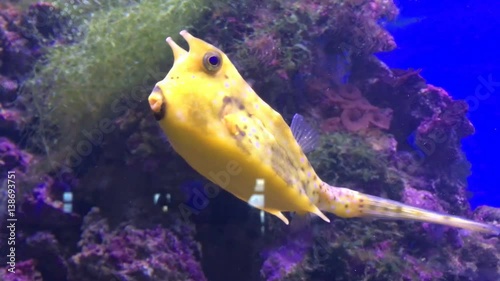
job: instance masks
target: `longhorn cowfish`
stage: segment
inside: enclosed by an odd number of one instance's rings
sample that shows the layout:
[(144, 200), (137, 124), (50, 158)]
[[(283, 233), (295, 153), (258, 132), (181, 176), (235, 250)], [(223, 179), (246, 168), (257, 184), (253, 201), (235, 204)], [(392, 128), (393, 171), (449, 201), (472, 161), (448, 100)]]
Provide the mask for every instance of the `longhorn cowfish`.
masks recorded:
[[(304, 154), (313, 149), (318, 138), (316, 131), (299, 115), (295, 115), (289, 127), (282, 116), (259, 97), (242, 77), (226, 55), (216, 47), (192, 35), (184, 30), (179, 33), (188, 43), (189, 51), (184, 50), (169, 37), (165, 39), (173, 52), (175, 62), (165, 78), (157, 83), (148, 98), (151, 110), (174, 150), (193, 168), (202, 175), (243, 201), (249, 202), (253, 206), (281, 219), (287, 225), (289, 221), (282, 212), (313, 213), (329, 223), (329, 219), (323, 212), (332, 213), (343, 218), (368, 217), (412, 220), (433, 223), (487, 233), (500, 234), (500, 227), (406, 205), (395, 201), (361, 193), (351, 189), (329, 185), (320, 179)], [(261, 200), (254, 200), (256, 192), (261, 194)], [(221, 171), (233, 170), (221, 177)]]

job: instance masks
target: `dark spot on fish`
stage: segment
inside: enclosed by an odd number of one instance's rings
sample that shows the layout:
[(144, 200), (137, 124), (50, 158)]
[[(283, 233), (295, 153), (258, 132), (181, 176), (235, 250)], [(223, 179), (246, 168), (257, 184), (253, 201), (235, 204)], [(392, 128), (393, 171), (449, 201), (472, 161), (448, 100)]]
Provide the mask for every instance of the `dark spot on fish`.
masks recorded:
[(229, 78), (227, 74), (224, 75), (225, 79), (228, 79)]
[(304, 167), (300, 167), (301, 171), (305, 171), (305, 168)]
[(258, 135), (255, 135), (255, 137), (257, 140), (261, 140), (260, 139)]
[(362, 203), (364, 202), (364, 199), (359, 199), (359, 202)]
[(349, 205), (347, 204), (345, 204), (345, 208), (348, 209)]
[(170, 77), (172, 81), (174, 78), (173, 76)]
[(334, 195), (333, 200), (333, 201), (337, 201), (336, 197)]
[(244, 130), (247, 130), (248, 128), (248, 126), (246, 125), (244, 125)]
[(317, 179), (317, 175), (314, 175), (313, 180), (316, 181)]
[(397, 212), (401, 213), (402, 211), (402, 207), (401, 206), (397, 206), (396, 208), (396, 212)]
[(388, 207), (383, 207), (383, 210), (388, 212), (389, 210), (390, 212), (390, 208)]
[(370, 205), (369, 208), (372, 210), (377, 210), (378, 207), (374, 205)]
[(251, 115), (248, 111), (247, 114), (247, 116), (250, 117), (252, 117), (252, 113)]
[(363, 208), (365, 206), (363, 204), (359, 204), (359, 208)]
[(244, 110), (245, 108), (243, 104), (239, 104), (238, 108), (241, 110)]
[(232, 100), (232, 98), (228, 96), (225, 96), (223, 99), (223, 104), (227, 104), (231, 102)]

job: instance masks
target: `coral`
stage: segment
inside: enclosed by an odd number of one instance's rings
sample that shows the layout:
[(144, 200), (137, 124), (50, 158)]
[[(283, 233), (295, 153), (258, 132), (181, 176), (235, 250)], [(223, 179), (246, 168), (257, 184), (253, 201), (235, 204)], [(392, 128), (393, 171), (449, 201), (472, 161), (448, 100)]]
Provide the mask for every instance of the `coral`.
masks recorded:
[[(316, 96), (323, 94), (322, 99), (316, 105), (321, 109), (316, 114), (315, 119), (323, 120), (320, 126), (324, 133), (329, 133), (341, 130), (349, 132), (359, 132), (366, 133), (370, 128), (386, 130), (389, 129), (392, 117), (392, 109), (388, 108), (379, 108), (372, 105), (364, 98), (360, 91), (356, 86), (349, 84), (336, 86), (333, 84), (327, 84), (320, 88), (316, 85), (310, 87), (306, 94)], [(315, 79), (311, 79), (313, 80), (306, 83), (315, 83)]]
[[(42, 25), (35, 26), (29, 25), (35, 14), (52, 6), (49, 4), (40, 3), (30, 6), (29, 11), (20, 11), (16, 6), (3, 2), (0, 6), (0, 115), (0, 127), (5, 136), (16, 142), (21, 140), (23, 134), (26, 127), (32, 120), (32, 115), (26, 112), (26, 107), (22, 105), (18, 96), (21, 81), (25, 78), (32, 69), (35, 61), (41, 54), (37, 51), (43, 42), (48, 42), (48, 34), (44, 35), (40, 35), (37, 28), (42, 28)], [(51, 30), (51, 26), (45, 24), (44, 29)]]
[(54, 6), (48, 3), (42, 2), (30, 5), (27, 11), (20, 11), (17, 7), (12, 4), (0, 4), (0, 74), (12, 77), (24, 78), (31, 71), (36, 60), (42, 54), (38, 51), (41, 46), (51, 43), (56, 35), (60, 27), (58, 18), (53, 15)]
[(301, 263), (303, 263), (305, 258), (306, 258), (312, 244), (312, 238), (309, 231), (307, 231), (300, 233), (295, 233), (296, 235), (290, 237), (278, 247), (274, 249), (267, 249), (263, 255), (264, 261), (261, 270), (261, 274), (264, 279), (270, 281), (277, 281), (282, 280), (291, 274), (298, 275), (298, 271), (300, 271)]
[(65, 227), (69, 229), (76, 227), (81, 224), (81, 218), (76, 214), (64, 212), (62, 200), (55, 199), (63, 197), (61, 195), (64, 190), (58, 190), (58, 183), (46, 176), (45, 182), (40, 183), (32, 190), (31, 194), (27, 194), (20, 205), (20, 210), (19, 217), (25, 224), (44, 228), (55, 229), (62, 227)]
[[(74, 237), (71, 237), (74, 232), (68, 230), (70, 229), (65, 229), (64, 233), (58, 233), (59, 239), (56, 238), (55, 235), (47, 231), (39, 231), (25, 238), (26, 245), (21, 248), (23, 255), (28, 256), (36, 261), (36, 269), (41, 272), (42, 275), (45, 280), (50, 280), (59, 281), (66, 280), (68, 269), (66, 258), (68, 250), (73, 250), (75, 241)], [(63, 244), (65, 248), (60, 244)]]
[[(428, 163), (437, 167), (445, 165), (449, 165), (461, 159), (460, 140), (465, 137), (472, 135), (474, 132), (474, 128), (466, 116), (469, 107), (465, 101), (452, 101), (450, 96), (442, 89), (430, 86), (425, 89), (421, 93), (424, 97), (424, 101), (434, 104), (440, 105), (440, 108), (435, 108), (432, 116), (426, 117), (422, 123), (417, 128), (415, 139), (415, 145), (419, 147), (429, 158)], [(438, 98), (438, 102), (433, 100)]]
[(395, 138), (398, 144), (398, 151), (409, 151), (417, 157), (418, 165), (432, 167), (436, 171), (451, 172), (442, 170), (443, 167), (452, 167), (457, 168), (456, 163), (465, 163), (460, 147), (460, 140), (474, 133), (474, 128), (466, 116), (468, 109), (465, 102), (453, 100), (451, 96), (443, 89), (427, 84), (417, 71), (389, 70), (377, 60), (366, 61), (366, 69), (355, 70), (355, 76), (357, 80), (363, 81), (360, 86), (364, 95), (374, 106), (391, 108), (393, 112), (393, 118), (398, 120), (398, 126), (388, 130)]
[(470, 164), (461, 150), (461, 140), (473, 133), (474, 129), (466, 116), (467, 108), (464, 102), (454, 100), (447, 92), (440, 88), (425, 83), (418, 70), (391, 70), (376, 58), (371, 58), (364, 61), (364, 67), (353, 69), (352, 79), (356, 81), (364, 96), (373, 106), (392, 109), (393, 117), (398, 122), (396, 126), (390, 127), (388, 131), (397, 143), (397, 152), (394, 158), (396, 168), (409, 174), (426, 179), (427, 185), (421, 185), (419, 189), (427, 190), (439, 197), (440, 202), (446, 210), (456, 214), (468, 215), (471, 211), (467, 201), (466, 191), (467, 177), (470, 173)]
[(489, 223), (495, 223), (500, 224), (500, 208), (497, 208), (485, 206), (480, 206), (474, 210), (473, 216), (475, 219)]
[[(19, 221), (16, 226), (16, 243), (17, 272), (13, 275), (7, 275), (1, 280), (41, 280), (39, 263), (41, 256), (35, 257), (23, 250), (25, 245), (25, 238), (28, 234), (30, 228), (47, 227), (58, 222), (67, 227), (66, 220), (59, 220), (65, 216), (53, 216), (45, 210), (47, 200), (34, 201), (25, 198), (33, 199), (30, 188), (43, 177), (32, 168), (41, 161), (35, 150), (26, 148), (27, 127), (36, 119), (27, 110), (18, 94), (24, 80), (33, 67), (34, 62), (40, 55), (39, 49), (42, 45), (50, 42), (52, 26), (46, 22), (42, 22), (40, 18), (37, 22), (35, 16), (53, 7), (46, 3), (39, 3), (31, 5), (27, 10), (19, 10), (18, 5), (25, 7), (29, 1), (22, 1), (23, 3), (10, 4), (3, 1), (0, 5), (0, 127), (2, 134), (0, 141), (0, 172), (4, 175), (9, 171), (15, 171), (16, 217)], [(7, 200), (7, 182), (2, 176), (2, 190), (0, 194), (0, 202), (1, 208), (0, 215), (2, 219), (1, 228), (6, 230), (4, 218)], [(43, 34), (38, 31), (43, 28), (47, 32)], [(62, 214), (62, 210), (58, 209), (56, 213)], [(35, 21), (38, 25), (31, 25)], [(38, 213), (39, 209), (44, 212)]]
[[(82, 251), (70, 259), (70, 280), (112, 280), (116, 279), (123, 280), (156, 280), (201, 281), (206, 280), (200, 266), (194, 256), (198, 250), (192, 247), (197, 244), (191, 238), (193, 230), (188, 228), (176, 234), (162, 226), (156, 226), (145, 229), (139, 229), (131, 225), (122, 225), (113, 231), (105, 219), (100, 216), (98, 208), (94, 208), (85, 218), (82, 237), (80, 244)], [(177, 228), (171, 225), (171, 229)]]
[(433, 194), (428, 191), (415, 189), (410, 186), (406, 186), (404, 190), (403, 197), (403, 201), (409, 205), (414, 206), (428, 210), (439, 212), (444, 212), (443, 208), (439, 204), (439, 200)]
[(23, 114), (23, 112), (15, 108), (2, 108), (2, 106), (0, 103), (0, 128), (4, 133), (4, 135), (11, 135), (15, 136), (15, 138), (20, 136), (29, 122)]
[(31, 163), (33, 156), (19, 149), (16, 144), (12, 143), (11, 141), (6, 138), (0, 138), (0, 171), (3, 174), (7, 173), (7, 171), (17, 170), (21, 172), (26, 172), (28, 167)]
[(0, 267), (0, 279), (6, 281), (32, 281), (36, 280), (43, 281), (40, 273), (35, 268), (35, 263), (32, 259), (16, 263), (16, 269), (15, 273), (11, 273)]
[[(21, 13), (12, 6), (8, 5), (1, 10), (0, 23), (0, 49), (2, 49), (1, 58), (2, 73), (8, 72), (14, 75), (20, 75), (25, 74), (30, 70), (35, 58), (28, 43), (28, 39), (23, 37), (20, 33), (16, 32), (16, 28), (19, 24), (21, 17)], [(15, 30), (11, 30), (13, 26)]]
[[(8, 78), (2, 75), (0, 75), (0, 102), (4, 103), (5, 102), (13, 102), (15, 99), (17, 95), (17, 91), (19, 86), (17, 82), (17, 81)], [(0, 55), (1, 57), (1, 52)]]
[[(307, 280), (423, 280), (497, 280), (500, 276), (500, 259), (498, 238), (486, 238), (479, 234), (462, 231), (444, 231), (441, 227), (433, 225), (422, 226), (418, 223), (403, 223), (383, 221), (346, 220), (333, 218), (331, 225), (316, 223), (299, 235), (288, 234), (285, 244), (281, 239), (277, 239), (273, 247), (267, 253), (261, 271), (264, 280), (282, 281)], [(429, 193), (420, 192), (425, 202), (416, 205), (428, 207), (435, 210), (441, 208), (435, 199), (428, 200)], [(415, 190), (405, 191), (405, 197), (414, 195)], [(307, 242), (313, 236), (312, 244)], [(282, 252), (289, 253), (283, 256)]]
[(239, 1), (230, 5), (219, 3), (215, 4), (210, 18), (214, 25), (206, 31), (204, 39), (223, 49), (233, 61), (244, 77), (258, 82), (253, 85), (256, 92), (275, 108), (286, 106), (285, 110), (290, 114), (303, 110), (301, 103), (306, 101), (303, 95), (303, 77), (316, 76), (320, 71), (325, 75), (330, 75), (342, 69), (349, 70), (352, 58), (379, 52), (392, 50), (395, 46), (392, 36), (377, 23), (381, 18), (392, 19), (398, 14), (398, 10), (392, 1), (341, 1), (309, 0), (297, 2), (274, 0), (263, 3), (253, 1)]

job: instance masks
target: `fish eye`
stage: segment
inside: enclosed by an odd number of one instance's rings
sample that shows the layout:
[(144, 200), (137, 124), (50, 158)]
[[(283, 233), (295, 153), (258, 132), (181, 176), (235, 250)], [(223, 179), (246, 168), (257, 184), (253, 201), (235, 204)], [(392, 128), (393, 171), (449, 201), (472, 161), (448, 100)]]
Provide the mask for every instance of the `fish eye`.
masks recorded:
[(205, 68), (208, 72), (213, 73), (219, 70), (221, 66), (222, 62), (222, 58), (220, 54), (219, 53), (214, 51), (210, 51), (205, 54), (203, 60), (203, 64)]

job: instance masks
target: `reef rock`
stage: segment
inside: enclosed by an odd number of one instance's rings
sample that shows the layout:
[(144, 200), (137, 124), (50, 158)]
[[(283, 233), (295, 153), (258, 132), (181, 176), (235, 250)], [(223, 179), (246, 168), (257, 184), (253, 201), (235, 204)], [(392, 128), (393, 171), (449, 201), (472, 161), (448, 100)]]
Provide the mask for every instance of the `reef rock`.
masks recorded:
[(105, 219), (100, 216), (98, 208), (94, 208), (86, 217), (82, 227), (83, 231), (82, 238), (79, 244), (82, 250), (70, 259), (70, 280), (80, 281), (91, 280), (95, 281), (124, 280), (145, 280), (202, 281), (206, 280), (199, 263), (195, 260), (199, 252), (192, 237), (193, 229), (185, 225), (171, 226), (170, 229), (176, 229), (180, 233), (176, 233), (160, 225), (140, 230), (132, 225), (123, 224), (115, 229), (111, 228)]

